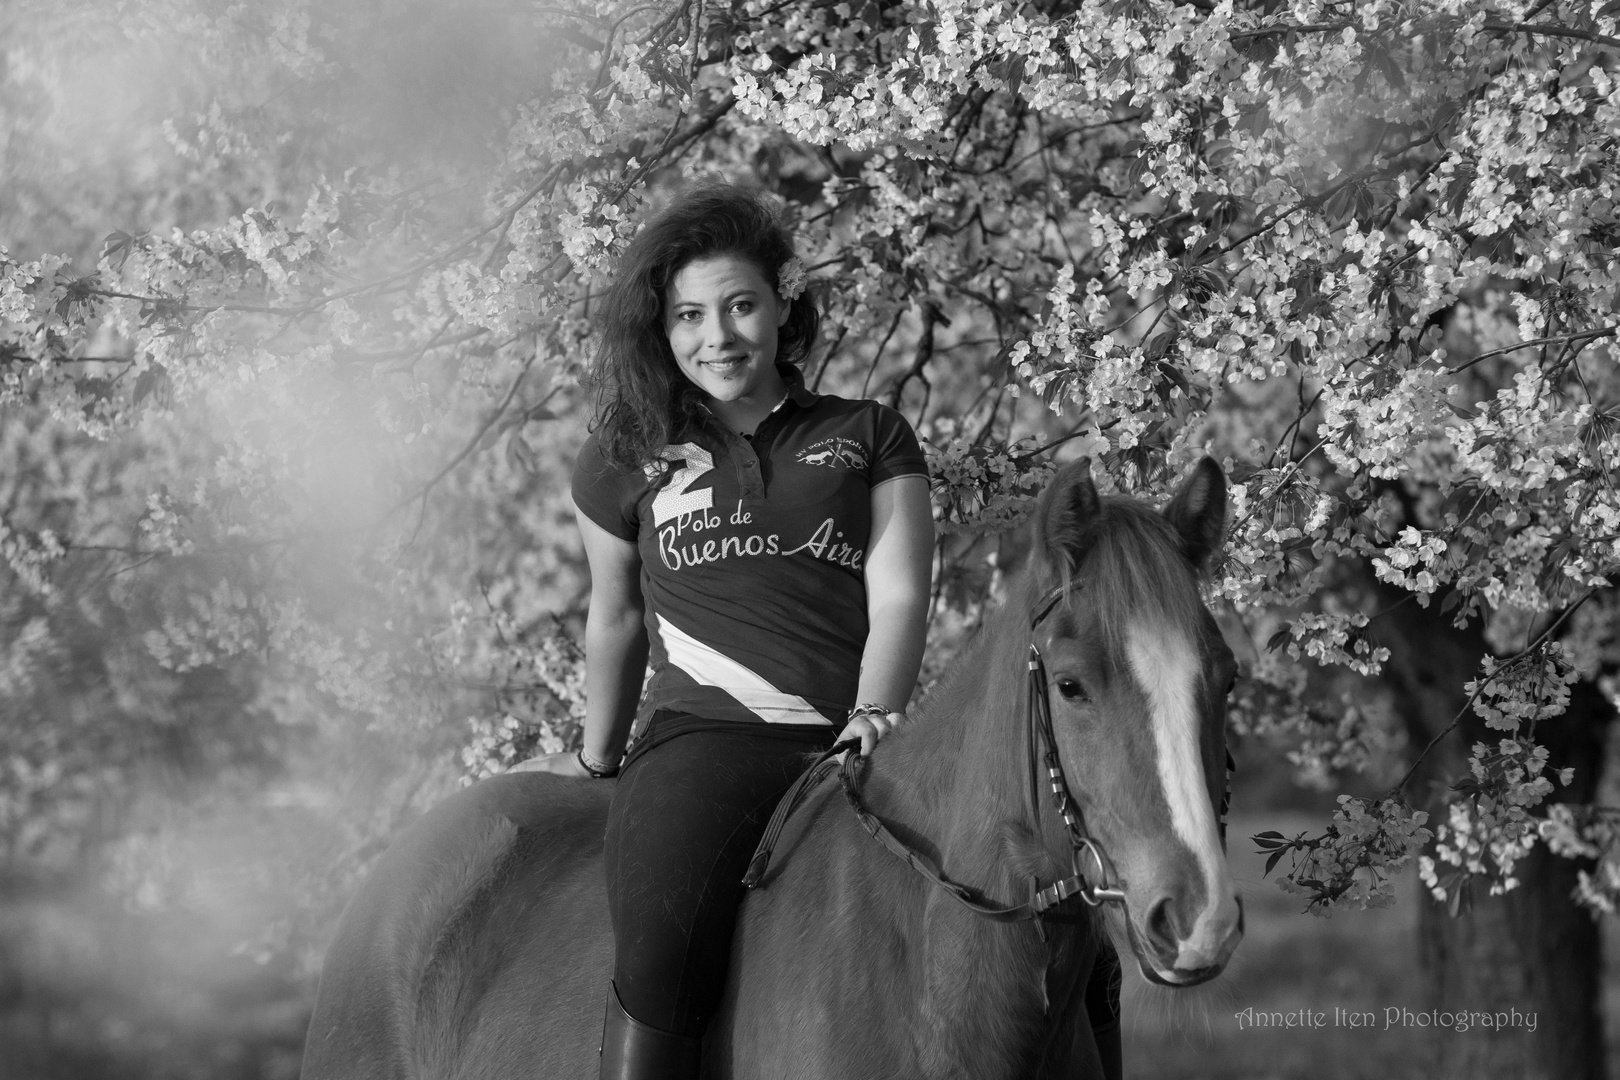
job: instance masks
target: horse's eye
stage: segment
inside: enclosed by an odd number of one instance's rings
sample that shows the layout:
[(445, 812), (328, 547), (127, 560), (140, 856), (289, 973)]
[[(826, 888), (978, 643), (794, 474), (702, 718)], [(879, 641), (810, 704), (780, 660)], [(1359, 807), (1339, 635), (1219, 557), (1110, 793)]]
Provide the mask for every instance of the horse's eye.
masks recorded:
[(1059, 678), (1056, 682), (1056, 686), (1060, 695), (1067, 700), (1078, 701), (1084, 701), (1088, 699), (1084, 689), (1079, 682), (1071, 678)]

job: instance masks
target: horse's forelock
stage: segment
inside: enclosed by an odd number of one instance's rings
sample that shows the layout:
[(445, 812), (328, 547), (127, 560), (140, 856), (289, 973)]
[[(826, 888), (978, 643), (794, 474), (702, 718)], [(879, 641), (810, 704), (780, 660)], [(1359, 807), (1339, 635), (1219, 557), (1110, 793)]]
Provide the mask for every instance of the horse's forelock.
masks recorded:
[[(1196, 573), (1173, 526), (1162, 515), (1127, 497), (1107, 496), (1099, 499), (1096, 514), (1062, 559), (1045, 558), (1026, 581), (1026, 611), (1053, 587), (1065, 589), (1065, 607), (1076, 601), (1095, 613), (1100, 634), (1112, 654), (1124, 648), (1131, 623), (1146, 623), (1185, 632), (1191, 640), (1198, 641), (1203, 609)], [(1084, 591), (1083, 600), (1073, 597), (1074, 590)]]

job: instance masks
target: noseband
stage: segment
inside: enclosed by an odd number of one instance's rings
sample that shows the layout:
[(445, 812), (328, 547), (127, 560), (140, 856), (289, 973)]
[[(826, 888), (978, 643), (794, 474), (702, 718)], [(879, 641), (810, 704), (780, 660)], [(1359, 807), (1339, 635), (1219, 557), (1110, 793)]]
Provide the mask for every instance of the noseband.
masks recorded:
[[(1042, 597), (1031, 618), (1026, 743), (1028, 747), (1031, 815), (1038, 831), (1040, 818), (1037, 753), (1044, 762), (1055, 807), (1062, 821), (1070, 844), (1073, 874), (1043, 888), (1031, 880), (1031, 899), (1019, 905), (1004, 905), (985, 899), (979, 891), (948, 878), (933, 859), (898, 839), (884, 822), (866, 809), (859, 790), (864, 759), (859, 756), (859, 742), (853, 739), (835, 745), (801, 776), (779, 803), (751, 861), (743, 883), (750, 888), (758, 887), (766, 873), (775, 843), (787, 819), (809, 791), (836, 766), (849, 805), (866, 830), (892, 854), (976, 914), (997, 921), (1038, 920), (1056, 906), (1076, 896), (1093, 908), (1105, 902), (1125, 902), (1125, 892), (1110, 882), (1112, 867), (1097, 842), (1085, 832), (1077, 806), (1070, 793), (1058, 753), (1051, 715), (1046, 674), (1040, 651), (1032, 638), (1035, 630), (1065, 596), (1066, 588), (1058, 587)], [(1095, 861), (1102, 884), (1092, 885), (1083, 874), (1083, 854)], [(832, 759), (850, 749), (857, 751), (846, 755), (840, 766)]]

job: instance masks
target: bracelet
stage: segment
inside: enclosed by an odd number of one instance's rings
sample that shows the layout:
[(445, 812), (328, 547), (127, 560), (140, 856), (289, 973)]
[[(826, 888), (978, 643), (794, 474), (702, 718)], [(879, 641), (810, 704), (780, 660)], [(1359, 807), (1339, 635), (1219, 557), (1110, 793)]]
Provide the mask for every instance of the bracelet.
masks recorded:
[(851, 709), (846, 718), (846, 723), (860, 716), (874, 715), (885, 717), (892, 711), (888, 706), (878, 703), (869, 702), (860, 704)]
[(581, 766), (594, 779), (604, 779), (616, 777), (620, 770), (620, 765), (601, 762), (588, 755), (582, 746), (576, 753), (576, 758)]

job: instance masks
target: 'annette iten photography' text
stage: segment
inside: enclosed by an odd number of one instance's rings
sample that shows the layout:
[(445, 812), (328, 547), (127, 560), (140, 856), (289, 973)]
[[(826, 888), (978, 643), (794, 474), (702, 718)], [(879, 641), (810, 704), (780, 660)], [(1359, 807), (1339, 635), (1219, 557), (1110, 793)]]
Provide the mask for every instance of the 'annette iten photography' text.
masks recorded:
[(1288, 1011), (1265, 1011), (1249, 1007), (1234, 1013), (1240, 1031), (1255, 1028), (1312, 1028), (1341, 1027), (1389, 1030), (1396, 1027), (1451, 1029), (1459, 1032), (1521, 1028), (1534, 1033), (1537, 1026), (1537, 1014), (1521, 1012), (1515, 1008), (1498, 1012), (1476, 1011), (1415, 1010), (1391, 1005), (1381, 1010), (1356, 1010), (1334, 1007), (1331, 1011), (1303, 1009)]

